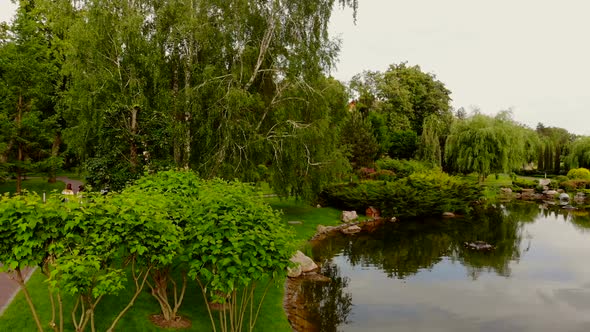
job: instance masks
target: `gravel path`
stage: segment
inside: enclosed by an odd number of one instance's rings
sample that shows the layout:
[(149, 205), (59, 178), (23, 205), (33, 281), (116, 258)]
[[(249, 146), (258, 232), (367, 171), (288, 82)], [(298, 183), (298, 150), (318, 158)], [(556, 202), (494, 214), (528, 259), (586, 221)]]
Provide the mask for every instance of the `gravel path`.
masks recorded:
[[(15, 281), (11, 279), (9, 274), (5, 273), (0, 273), (0, 317), (12, 301), (20, 289), (18, 285)], [(83, 185), (83, 182), (78, 180), (70, 179), (66, 177), (60, 176), (56, 180), (63, 182), (67, 185), (68, 183), (72, 185), (72, 189), (76, 194), (80, 185)], [(23, 275), (27, 281), (28, 280), (37, 267), (33, 268), (28, 268), (23, 271)]]

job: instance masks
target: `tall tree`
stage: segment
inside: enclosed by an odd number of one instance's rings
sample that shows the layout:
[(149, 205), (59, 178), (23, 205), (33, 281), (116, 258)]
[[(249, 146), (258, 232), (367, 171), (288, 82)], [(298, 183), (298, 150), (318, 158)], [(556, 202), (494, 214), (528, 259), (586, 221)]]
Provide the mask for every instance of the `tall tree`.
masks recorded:
[(590, 168), (590, 137), (586, 136), (582, 136), (573, 141), (569, 150), (569, 152), (564, 161), (567, 169), (584, 167), (582, 168)]
[(500, 112), (496, 117), (492, 117), (477, 113), (463, 120), (456, 121), (453, 125), (445, 146), (445, 158), (451, 170), (466, 173), (474, 172), (478, 173), (480, 181), (484, 181), (487, 176), (492, 173), (505, 172), (521, 167), (532, 158), (527, 151), (527, 135), (535, 135), (531, 131), (512, 120), (510, 112)]
[[(114, 2), (103, 0), (72, 1), (62, 0), (75, 9), (76, 22), (71, 25), (69, 36), (72, 45), (66, 57), (67, 72), (72, 78), (68, 94), (72, 111), (69, 120), (76, 128), (69, 131), (67, 140), (96, 168), (102, 182), (113, 182), (114, 174), (103, 174), (100, 170), (118, 171), (124, 180), (141, 165), (139, 155), (146, 154), (155, 162), (193, 168), (206, 177), (218, 176), (248, 180), (261, 164), (268, 165), (281, 181), (272, 183), (274, 187), (289, 188), (301, 194), (312, 186), (311, 181), (301, 185), (301, 174), (317, 174), (324, 179), (332, 176), (332, 166), (341, 164), (343, 159), (337, 144), (337, 131), (326, 130), (345, 108), (344, 94), (334, 93), (336, 84), (325, 77), (334, 62), (339, 44), (329, 38), (327, 26), (334, 4), (356, 8), (357, 0), (309, 0), (294, 2), (268, 1), (198, 1), (192, 0), (164, 1), (150, 0)], [(317, 140), (332, 145), (319, 148)], [(287, 173), (283, 170), (297, 167), (297, 172)]]
[(437, 80), (436, 76), (432, 74), (423, 72), (419, 66), (409, 66), (405, 63), (400, 64), (392, 64), (383, 74), (378, 86), (380, 94), (379, 96), (385, 103), (384, 107), (388, 112), (392, 112), (406, 117), (410, 120), (411, 127), (418, 135), (422, 134), (424, 120), (432, 114), (442, 116), (450, 111), (450, 92), (441, 81)]
[(542, 170), (552, 172), (555, 174), (559, 174), (562, 166), (562, 159), (567, 153), (568, 146), (573, 140), (573, 135), (569, 133), (566, 129), (555, 127), (545, 127), (541, 122), (537, 126), (536, 130), (540, 138), (542, 144), (540, 153), (544, 156), (543, 162), (539, 164), (539, 169)]
[(49, 41), (43, 24), (44, 18), (33, 1), (21, 0), (14, 21), (2, 35), (0, 42), (0, 117), (5, 120), (0, 138), (4, 141), (0, 144), (0, 161), (16, 172), (17, 184), (17, 193), (21, 192), (21, 182), (23, 172), (32, 168), (38, 163), (51, 156), (52, 132), (55, 126), (55, 120), (53, 116), (53, 105), (51, 100), (56, 68), (51, 56)]

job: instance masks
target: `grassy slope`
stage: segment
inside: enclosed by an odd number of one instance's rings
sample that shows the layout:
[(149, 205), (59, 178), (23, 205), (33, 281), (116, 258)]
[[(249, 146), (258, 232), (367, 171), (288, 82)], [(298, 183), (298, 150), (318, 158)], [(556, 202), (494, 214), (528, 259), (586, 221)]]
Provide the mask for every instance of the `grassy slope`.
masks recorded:
[[(48, 193), (54, 190), (59, 191), (64, 190), (65, 186), (63, 182), (49, 183), (47, 181), (47, 177), (43, 178), (29, 178), (22, 181), (22, 187), (30, 192), (36, 192), (40, 194), (44, 191)], [(4, 194), (5, 192), (14, 193), (16, 192), (16, 180), (9, 180), (3, 183), (0, 183), (0, 194)]]
[[(319, 209), (293, 200), (281, 200), (277, 198), (268, 198), (269, 203), (276, 209), (283, 210), (285, 222), (292, 220), (302, 221), (304, 224), (288, 226), (295, 230), (299, 247), (304, 246), (307, 240), (313, 235), (318, 224), (330, 225), (339, 224), (339, 211), (331, 208), (323, 208)], [(260, 313), (255, 331), (291, 331), (283, 309), (284, 280), (278, 280), (270, 289)], [(149, 323), (148, 316), (159, 311), (158, 305), (145, 289), (133, 307), (117, 325), (117, 331), (165, 331)], [(0, 319), (0, 331), (37, 331), (28, 306), (21, 291)], [(194, 283), (190, 283), (180, 313), (192, 321), (192, 327), (186, 331), (211, 331), (210, 322), (199, 290)], [(121, 309), (126, 305), (133, 287), (130, 282), (128, 290), (117, 296), (107, 297), (99, 304), (96, 314), (98, 331), (105, 331), (109, 324)], [(50, 322), (50, 305), (47, 293), (47, 286), (43, 282), (44, 278), (38, 270), (28, 283), (28, 288), (44, 323)], [(66, 299), (64, 309), (66, 331), (73, 331), (71, 320), (71, 313), (72, 303), (71, 299)]]

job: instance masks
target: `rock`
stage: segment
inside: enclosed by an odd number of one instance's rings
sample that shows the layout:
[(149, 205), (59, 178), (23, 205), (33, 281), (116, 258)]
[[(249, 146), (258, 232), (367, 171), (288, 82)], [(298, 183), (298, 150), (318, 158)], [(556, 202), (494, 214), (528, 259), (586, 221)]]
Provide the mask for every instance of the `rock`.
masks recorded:
[(343, 211), (341, 217), (341, 221), (347, 223), (352, 221), (358, 219), (358, 215), (357, 215), (356, 211)]
[(379, 210), (374, 207), (370, 206), (370, 207), (366, 209), (366, 211), (365, 215), (370, 218), (379, 218), (380, 216)]
[(322, 207), (319, 203), (318, 205), (317, 203), (316, 208), (321, 208)]
[(549, 189), (549, 187), (547, 186), (543, 186), (543, 190), (546, 191), (550, 190)]
[(577, 210), (577, 208), (572, 206), (573, 205), (566, 204), (568, 205), (564, 205), (562, 208), (564, 209), (571, 210)]
[(325, 234), (333, 230), (335, 228), (331, 226), (328, 226), (318, 225), (316, 229), (316, 234)]
[(316, 263), (310, 258), (298, 250), (294, 256), (289, 260), (294, 263), (299, 264), (303, 273), (309, 272), (318, 269), (318, 267)]
[(514, 198), (519, 199), (520, 199), (522, 195), (519, 193), (515, 193), (514, 196)]
[(300, 264), (297, 264), (296, 266), (292, 268), (288, 267), (287, 269), (288, 273), (288, 277), (292, 278), (296, 278), (302, 275), (302, 268)]
[(350, 235), (351, 234), (355, 234), (361, 232), (362, 229), (358, 226), (357, 225), (353, 225), (342, 229), (341, 231), (342, 233)]
[(452, 212), (443, 212), (442, 215), (443, 218), (453, 218), (457, 216)]
[(291, 225), (300, 225), (304, 223), (301, 221), (288, 221), (287, 223)]
[(559, 196), (559, 200), (561, 201), (565, 201), (565, 202), (569, 201), (570, 198), (568, 194), (566, 193), (561, 193)]
[(539, 185), (542, 186), (547, 186), (551, 183), (551, 179), (539, 179)]
[(553, 190), (549, 190), (545, 192), (545, 195), (549, 197), (553, 198), (559, 194), (557, 191)]
[(469, 249), (480, 251), (487, 251), (495, 249), (496, 248), (492, 245), (483, 241), (477, 241), (473, 242), (465, 242), (464, 245)]
[(392, 217), (388, 220), (393, 223), (397, 222), (397, 218), (396, 217)]
[(512, 194), (512, 189), (510, 188), (500, 188), (500, 194), (504, 195), (508, 195)]

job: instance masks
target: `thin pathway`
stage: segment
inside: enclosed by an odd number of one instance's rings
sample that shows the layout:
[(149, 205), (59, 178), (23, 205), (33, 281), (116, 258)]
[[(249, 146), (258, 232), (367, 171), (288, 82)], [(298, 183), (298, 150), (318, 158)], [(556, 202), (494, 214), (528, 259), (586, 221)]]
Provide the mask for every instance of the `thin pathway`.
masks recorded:
[[(17, 294), (19, 290), (19, 286), (16, 281), (12, 280), (9, 274), (5, 273), (0, 273), (0, 316), (1, 316)], [(77, 194), (79, 186), (83, 185), (82, 181), (66, 178), (68, 177), (59, 176), (56, 180), (63, 182), (67, 185), (67, 184), (71, 184), (73, 190)], [(23, 270), (23, 277), (28, 280), (37, 267), (33, 268), (27, 268)]]

